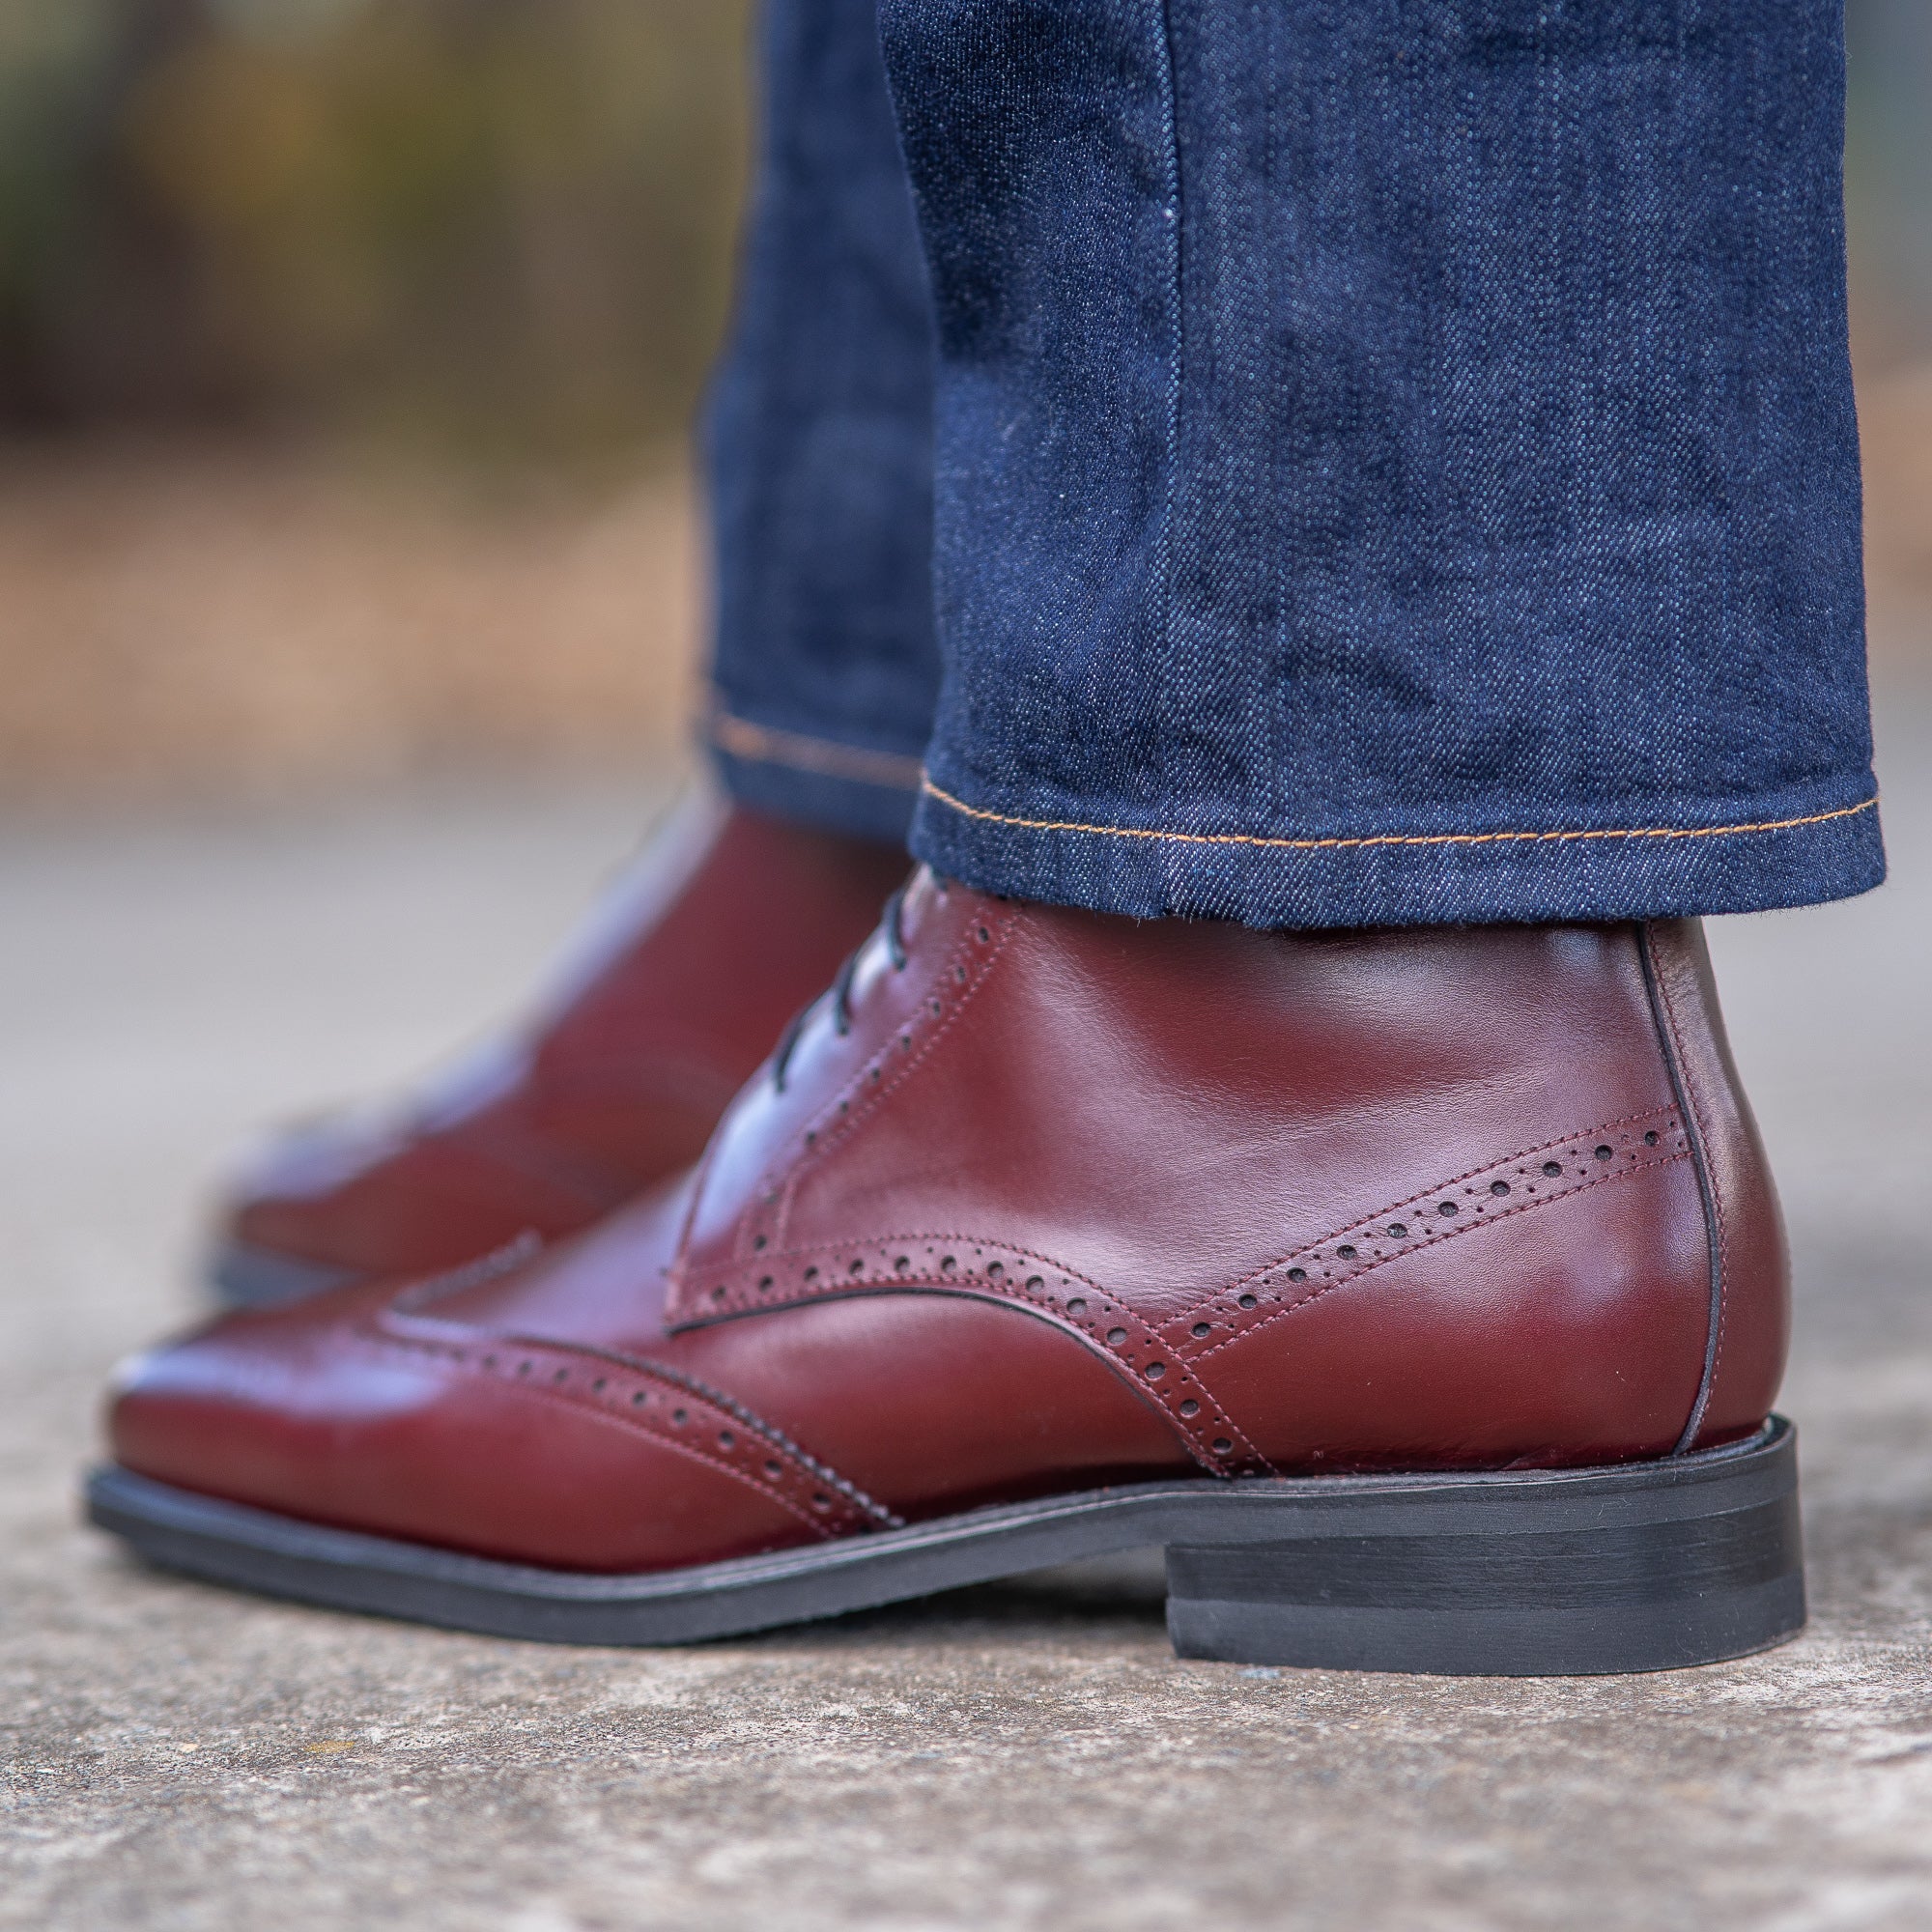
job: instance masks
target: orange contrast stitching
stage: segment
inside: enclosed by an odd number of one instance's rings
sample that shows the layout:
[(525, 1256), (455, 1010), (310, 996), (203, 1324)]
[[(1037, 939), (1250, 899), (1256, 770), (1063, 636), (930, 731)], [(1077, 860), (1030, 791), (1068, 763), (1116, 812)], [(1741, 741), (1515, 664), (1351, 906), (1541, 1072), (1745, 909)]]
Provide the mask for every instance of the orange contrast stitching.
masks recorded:
[(1662, 827), (1547, 831), (1511, 831), (1471, 834), (1411, 835), (1389, 834), (1359, 837), (1294, 838), (1238, 834), (1201, 834), (1013, 816), (967, 805), (922, 775), (920, 785), (925, 795), (971, 819), (1021, 829), (1083, 834), (1209, 846), (1236, 846), (1308, 851), (1329, 849), (1399, 846), (1476, 845), (1508, 842), (1558, 842), (1607, 839), (1691, 839), (1793, 829), (1857, 815), (1879, 806), (1877, 794), (1855, 806), (1799, 817), (1701, 828)]
[(907, 791), (916, 789), (923, 775), (918, 758), (846, 745), (757, 724), (714, 707), (707, 724), (713, 741), (728, 754), (753, 762), (773, 763), (814, 774)]

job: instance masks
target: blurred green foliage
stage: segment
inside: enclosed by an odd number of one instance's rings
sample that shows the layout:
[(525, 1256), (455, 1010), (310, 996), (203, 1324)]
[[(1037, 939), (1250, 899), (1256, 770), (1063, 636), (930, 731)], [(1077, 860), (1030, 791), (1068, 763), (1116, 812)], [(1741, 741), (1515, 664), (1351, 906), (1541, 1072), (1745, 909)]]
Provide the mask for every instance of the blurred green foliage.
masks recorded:
[(0, 0), (0, 424), (16, 430), (144, 422), (268, 421), (403, 437), (473, 456), (592, 458), (683, 427), (723, 321), (746, 161), (747, 0)]

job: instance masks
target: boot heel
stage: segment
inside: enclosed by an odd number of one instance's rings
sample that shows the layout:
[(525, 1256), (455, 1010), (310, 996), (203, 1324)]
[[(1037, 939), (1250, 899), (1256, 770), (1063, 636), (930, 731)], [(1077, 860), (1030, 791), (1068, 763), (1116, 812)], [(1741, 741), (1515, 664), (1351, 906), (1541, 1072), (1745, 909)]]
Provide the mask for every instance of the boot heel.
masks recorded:
[(1179, 1656), (1254, 1663), (1463, 1675), (1575, 1675), (1648, 1671), (1721, 1661), (1763, 1649), (1794, 1635), (1805, 1620), (1794, 1429), (1776, 1416), (1748, 1443), (1660, 1462), (1581, 1470), (1241, 1483), (1217, 1513), (1212, 1541), (1168, 1544), (1168, 1629)]

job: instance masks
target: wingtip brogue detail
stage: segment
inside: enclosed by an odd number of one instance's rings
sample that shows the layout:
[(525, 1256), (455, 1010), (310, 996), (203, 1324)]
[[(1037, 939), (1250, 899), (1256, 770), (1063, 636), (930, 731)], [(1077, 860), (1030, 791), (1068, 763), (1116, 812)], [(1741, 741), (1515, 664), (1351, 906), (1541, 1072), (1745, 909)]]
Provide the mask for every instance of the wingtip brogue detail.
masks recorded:
[(871, 1294), (920, 1292), (980, 1299), (1021, 1310), (1050, 1323), (1086, 1347), (1169, 1422), (1194, 1461), (1209, 1474), (1225, 1477), (1277, 1473), (1226, 1408), (1188, 1365), (1189, 1351), (1096, 1282), (1042, 1255), (964, 1235), (912, 1234), (764, 1257), (745, 1272), (681, 1303), (672, 1332), (687, 1332), (763, 1310)]
[(648, 1436), (654, 1443), (732, 1478), (784, 1510), (813, 1535), (825, 1540), (902, 1525), (903, 1520), (725, 1392), (710, 1388), (664, 1364), (610, 1352), (563, 1347), (537, 1337), (462, 1332), (413, 1332), (408, 1321), (377, 1317), (367, 1324), (368, 1333), (384, 1345), (415, 1350), (455, 1372), (513, 1383), (521, 1396), (589, 1410), (605, 1421)]
[[(1067, 1282), (1032, 1311), (1066, 1324), (1145, 1397), (1154, 1398), (1206, 1468), (1290, 1466), (1307, 1447), (1241, 1427), (1229, 1391), (1180, 1386), (1290, 1313), (1400, 1275), (1406, 1294), (1439, 1265), (1429, 1258), (1485, 1227), (1544, 1228), (1508, 1243), (1507, 1273), (1546, 1271), (1544, 1298), (1575, 1349), (1614, 1348), (1602, 1386), (1645, 1392), (1621, 1424), (1605, 1410), (1578, 1436), (1578, 1451), (1646, 1455), (1677, 1436), (1704, 1382), (1708, 1258), (1684, 1187), (1663, 1183), (1697, 1161), (1697, 1139), (1656, 1033), (1635, 927), (1296, 937), (1170, 923), (1130, 935), (1124, 922), (987, 900), (960, 887), (946, 900), (915, 890), (915, 972), (859, 974), (858, 993), (884, 1002), (858, 1029), (817, 1029), (818, 1074), (785, 1096), (751, 1095), (722, 1131), (674, 1266), (668, 1321), (688, 1328), (826, 1297), (894, 1291), (972, 1293), (1026, 1307), (1028, 1279)], [(970, 1043), (954, 1051), (954, 1009), (920, 1015), (928, 980), (949, 972), (1008, 1057), (993, 1073)], [(1234, 1210), (1195, 1238), (1194, 1205), (1170, 1193), (1175, 1158), (1212, 1174)], [(1163, 992), (1218, 1014), (1269, 1013), (1234, 1053), (1181, 1016)], [(922, 1204), (978, 1210), (867, 1234), (861, 1219), (908, 1202), (896, 1176), (912, 1170)], [(1447, 1281), (1432, 1293), (1464, 1348), (1485, 1302)], [(1199, 1131), (1148, 1167), (1133, 1145), (1165, 1113)], [(1511, 1459), (1506, 1425), (1492, 1415), (1452, 1455)], [(1744, 1293), (1776, 1330), (1785, 1283), (1776, 1264)], [(1085, 1189), (1066, 1239), (1016, 1240), (1001, 1213), (1053, 1232)], [(1118, 1191), (1101, 1151), (1116, 1129), (1139, 1186)], [(1407, 1169), (1409, 1184), (1365, 1214), (1366, 1179)], [(1546, 1420), (1527, 1427), (1516, 1455), (1559, 1457)], [(1265, 1235), (1298, 1221), (1330, 1230), (1286, 1253)], [(1090, 1218), (1100, 1200), (1134, 1237), (1111, 1240)], [(1166, 958), (1138, 987), (1126, 960), (1137, 948)], [(1071, 1071), (1088, 1085), (1069, 1112), (1049, 1089)], [(1591, 1269), (1628, 1284), (1619, 1305), (1585, 1284)], [(1278, 1111), (1252, 1086), (1257, 1068), (1278, 1069)], [(888, 1085), (868, 1077), (897, 1047), (906, 1063)], [(1098, 1325), (1065, 1316), (1076, 1282)], [(1628, 1203), (1577, 1217), (1606, 1187)], [(1581, 1260), (1571, 1245), (1585, 1225), (1602, 1249)], [(1422, 1165), (1432, 1147), (1468, 1156), (1459, 1165)], [(1326, 1064), (1351, 1034), (1355, 1069)], [(1545, 1134), (1504, 1139), (1543, 1116)]]
[(1173, 1319), (1162, 1331), (1174, 1347), (1197, 1361), (1334, 1291), (1358, 1283), (1387, 1264), (1558, 1202), (1580, 1192), (1692, 1157), (1678, 1108), (1672, 1106), (1585, 1128), (1450, 1178), (1320, 1238)]

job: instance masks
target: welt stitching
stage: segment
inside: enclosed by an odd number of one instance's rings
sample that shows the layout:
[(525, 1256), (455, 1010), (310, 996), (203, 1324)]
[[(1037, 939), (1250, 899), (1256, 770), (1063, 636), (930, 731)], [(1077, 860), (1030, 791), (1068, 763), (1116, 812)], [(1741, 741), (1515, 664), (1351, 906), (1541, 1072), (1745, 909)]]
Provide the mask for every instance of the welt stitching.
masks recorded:
[(1021, 829), (1210, 846), (1229, 846), (1303, 851), (1385, 847), (1561, 842), (1611, 839), (1693, 839), (1776, 832), (1844, 819), (1877, 808), (1878, 794), (1857, 805), (1802, 816), (1711, 827), (1647, 827), (1421, 835), (1384, 834), (1357, 837), (1296, 838), (1244, 834), (1205, 834), (1015, 816), (971, 806), (936, 785), (928, 776), (922, 777), (921, 789), (927, 796), (968, 818)]
[[(1661, 1110), (1653, 1108), (1585, 1127), (1524, 1150), (1495, 1157), (1430, 1186), (1365, 1216), (1358, 1216), (1213, 1291), (1169, 1319), (1174, 1324), (1183, 1321), (1222, 1297), (1269, 1275), (1298, 1254), (1326, 1245), (1361, 1224), (1362, 1220), (1380, 1220), (1399, 1213), (1497, 1167), (1528, 1159), (1552, 1149), (1616, 1130), (1647, 1119)], [(1491, 1221), (1506, 1218), (1509, 1211), (1488, 1216)]]
[[(1457, 1238), (1494, 1226), (1518, 1215), (1577, 1197), (1599, 1185), (1655, 1172), (1690, 1158), (1689, 1151), (1663, 1156), (1632, 1168), (1610, 1171), (1559, 1194), (1522, 1203), (1482, 1220), (1461, 1225), (1436, 1237), (1430, 1247), (1438, 1248)], [(1281, 1318), (1302, 1311), (1335, 1291), (1350, 1288), (1379, 1268), (1427, 1250), (1416, 1247), (1371, 1262), (1340, 1281), (1331, 1282), (1273, 1311), (1233, 1335), (1202, 1350), (1197, 1362), (1256, 1334)]]
[(1708, 1369), (1698, 1392), (1695, 1421), (1699, 1430), (1718, 1382), (1729, 1304), (1728, 1238), (1721, 1188), (1710, 1135), (1697, 1095), (1697, 1086), (1684, 1049), (1682, 1033), (1664, 976), (1661, 971), (1656, 976), (1683, 1082), (1686, 1101), (1691, 1115), (1701, 1151), (1700, 1169), (1709, 1185), (1717, 1233), (1718, 1286), (1715, 1337)]
[[(469, 1348), (592, 1355), (639, 1378), (669, 1382), (696, 1400), (723, 1410), (770, 1447), (789, 1457), (809, 1474), (839, 1492), (856, 1512), (889, 1526), (900, 1526), (899, 1519), (851, 1483), (795, 1447), (754, 1414), (728, 1399), (721, 1403), (688, 1379), (617, 1355), (515, 1337), (477, 1334)], [(772, 1483), (703, 1449), (696, 1438), (685, 1438), (639, 1423), (619, 1409), (568, 1398), (545, 1382), (505, 1377), (501, 1384), (568, 1411), (610, 1423), (637, 1438), (686, 1457), (749, 1487), (827, 1539), (841, 1534), (833, 1526), (807, 1512)], [(363, 1340), (380, 1348), (408, 1349), (469, 1369), (468, 1349), (459, 1350), (454, 1343), (362, 1327)]]

